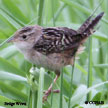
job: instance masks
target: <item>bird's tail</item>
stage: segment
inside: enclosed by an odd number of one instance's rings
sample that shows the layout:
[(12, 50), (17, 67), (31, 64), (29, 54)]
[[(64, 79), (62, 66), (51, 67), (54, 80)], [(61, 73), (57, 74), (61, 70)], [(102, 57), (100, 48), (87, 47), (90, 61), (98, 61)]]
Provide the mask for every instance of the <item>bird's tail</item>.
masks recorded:
[(94, 31), (95, 33), (94, 28), (100, 20), (102, 17), (104, 13), (105, 12), (102, 12), (98, 15), (92, 20), (91, 19), (92, 16), (89, 17), (81, 26), (78, 30), (79, 34), (81, 34), (86, 37), (90, 36)]

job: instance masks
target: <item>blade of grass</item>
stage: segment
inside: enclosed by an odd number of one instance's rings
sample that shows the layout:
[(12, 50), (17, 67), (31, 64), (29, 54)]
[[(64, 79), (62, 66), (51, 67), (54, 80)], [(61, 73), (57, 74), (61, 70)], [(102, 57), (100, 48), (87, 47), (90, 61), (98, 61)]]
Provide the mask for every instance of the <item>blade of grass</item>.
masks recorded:
[(33, 22), (38, 20), (38, 17), (37, 17), (33, 19), (28, 23), (24, 25), (27, 26), (33, 23)]
[[(34, 101), (37, 101), (37, 108), (42, 108), (42, 99), (43, 95), (44, 83), (44, 72), (45, 72), (44, 68), (41, 68), (40, 71), (39, 82), (38, 95), (38, 101), (36, 100)], [(35, 106), (34, 108), (36, 108)]]
[[(32, 90), (32, 108), (42, 108), (42, 96), (43, 88), (43, 84), (42, 86), (43, 82), (42, 82), (44, 80), (40, 79), (43, 77), (44, 78), (43, 74), (42, 77), (40, 75), (39, 82), (39, 90), (42, 90), (40, 91), (35, 90), (34, 93)], [(42, 13), (43, 14), (44, 0), (40, 0), (39, 3), (38, 17), (38, 25), (42, 25), (42, 15), (43, 17)], [(41, 75), (43, 72), (40, 73), (40, 74)], [(43, 71), (42, 68), (41, 71)], [(38, 93), (38, 98), (37, 96)], [(39, 95), (39, 93), (40, 93), (40, 94)], [(41, 81), (41, 80), (42, 80), (42, 81)]]
[(40, 0), (39, 5), (38, 18), (39, 16), (38, 21), (38, 25), (42, 25), (42, 18), (43, 14), (42, 16), (43, 12), (44, 4), (44, 0)]
[(96, 88), (105, 84), (108, 84), (108, 81), (104, 81), (106, 82), (102, 82), (98, 84), (91, 86), (93, 87), (88, 88), (86, 92), (84, 93), (88, 93), (92, 90)]
[[(37, 108), (42, 108), (42, 98), (43, 96), (42, 96), (42, 93), (43, 93), (43, 87), (42, 87), (43, 86), (43, 82), (42, 82), (43, 80), (41, 78), (43, 77), (44, 78), (43, 74), (42, 77), (40, 76), (40, 79), (39, 82), (41, 83), (39, 84), (40, 87), (38, 88), (41, 89), (41, 92), (40, 91), (38, 91), (38, 95), (39, 97), (38, 98)], [(38, 25), (42, 25), (42, 16), (43, 16), (44, 0), (40, 0), (40, 2), (39, 2), (39, 11), (38, 11)], [(43, 72), (39, 73), (42, 74)], [(40, 70), (43, 71), (43, 69)], [(39, 95), (40, 92), (40, 95)], [(42, 80), (42, 81), (41, 80)], [(41, 84), (41, 85), (40, 84)]]
[[(53, 22), (53, 26), (55, 26), (55, 25), (54, 12), (54, 0), (51, 1), (52, 11), (52, 16)], [(53, 100), (53, 92), (51, 92), (51, 108), (52, 108)], [(54, 74), (53, 72), (52, 84), (52, 91), (53, 91), (54, 79)]]
[(87, 89), (86, 85), (79, 85), (75, 91), (74, 92), (73, 96), (71, 98), (71, 108), (73, 108), (73, 106), (81, 102), (81, 100), (83, 97), (83, 96), (87, 95), (85, 93)]
[[(92, 11), (92, 10), (89, 9), (80, 4), (77, 3), (77, 2), (66, 0), (62, 0), (63, 2), (72, 7), (76, 8), (81, 11), (87, 14), (87, 15), (91, 15)], [(106, 23), (107, 25), (108, 23), (108, 21), (104, 18), (102, 18), (102, 21)], [(96, 14), (93, 15), (96, 16)]]
[[(6, 107), (7, 105), (5, 105), (5, 102), (9, 103), (7, 102), (12, 103), (13, 103), (13, 104), (17, 102), (17, 101), (11, 99), (3, 96), (0, 96), (0, 108), (13, 108), (11, 107), (18, 108), (19, 108), (19, 106), (19, 105), (12, 105), (14, 106), (8, 105), (9, 106), (7, 107)], [(20, 108), (27, 108), (28, 107), (21, 105), (23, 106), (20, 106)]]
[(16, 67), (12, 64), (11, 64), (6, 60), (0, 57), (0, 70), (12, 73), (22, 76), (25, 76), (25, 73), (23, 71)]
[[(72, 101), (74, 104), (74, 105), (79, 103), (83, 97), (94, 89), (95, 89), (103, 85), (108, 84), (108, 81), (104, 81), (106, 82), (102, 82), (98, 84), (94, 85), (91, 87), (87, 89), (85, 85), (80, 85), (82, 86), (80, 90), (80, 94), (79, 91), (71, 98), (71, 108), (73, 108), (73, 106)], [(83, 87), (83, 88), (82, 89), (82, 87)]]
[(99, 39), (99, 40), (104, 42), (108, 42), (108, 37), (106, 35), (99, 31), (98, 33), (98, 31), (93, 34), (93, 39), (94, 37), (98, 39)]
[(87, 14), (89, 15), (91, 12), (90, 10), (85, 7), (81, 5), (76, 2), (67, 0), (61, 0), (68, 5), (69, 5), (78, 9), (81, 11), (82, 11)]
[(20, 28), (21, 26), (17, 23), (16, 22), (15, 20), (14, 20), (9, 16), (5, 13), (4, 14), (3, 10), (0, 10), (0, 14), (5, 18), (3, 19), (6, 19), (9, 24), (16, 30)]
[[(73, 65), (71, 75), (71, 79), (70, 88), (70, 92), (69, 99), (68, 108), (72, 107), (71, 106), (70, 102), (71, 102), (72, 91), (72, 87), (73, 77), (74, 68), (74, 64)], [(74, 62), (75, 64), (75, 55), (74, 57)]]
[[(31, 89), (32, 93), (32, 108), (37, 108), (37, 104), (38, 96), (38, 91), (39, 90), (35, 89), (36, 84), (35, 86), (35, 76), (31, 74), (32, 78), (31, 83), (32, 81), (32, 85), (30, 89)], [(36, 71), (35, 72), (36, 68), (36, 67), (33, 63), (32, 66), (33, 70), (32, 70), (34, 74)], [(30, 72), (31, 72), (31, 71), (30, 70)]]
[(28, 80), (31, 86), (30, 88), (31, 90), (31, 95), (30, 99), (32, 106), (32, 108), (37, 108), (38, 92), (38, 84), (36, 80), (36, 78), (34, 74), (37, 73), (37, 69), (36, 71), (37, 67), (36, 69), (35, 65), (32, 64), (32, 68), (30, 70), (30, 77), (28, 77)]
[(37, 99), (38, 91), (36, 90), (37, 91), (32, 91), (32, 108), (37, 108)]
[(94, 6), (94, 0), (89, 0), (90, 6), (92, 9)]
[(15, 102), (15, 101), (6, 97), (0, 95), (0, 105), (3, 106), (4, 106), (4, 102)]
[[(27, 23), (29, 21), (28, 18), (25, 17), (24, 12), (23, 14), (19, 7), (15, 4), (15, 1), (10, 0), (6, 1), (8, 0), (3, 0), (2, 3), (2, 4), (5, 8), (7, 11), (11, 12), (11, 14), (15, 17), (16, 17), (23, 22)], [(10, 4), (11, 4), (11, 5), (10, 6)]]
[(54, 15), (54, 0), (51, 1), (52, 11), (52, 16), (53, 22), (53, 26), (55, 26), (55, 22)]
[[(90, 37), (89, 40), (89, 58), (88, 69), (88, 73), (87, 86), (88, 88), (92, 86), (92, 37)], [(87, 96), (87, 101), (90, 101), (91, 97), (91, 93), (88, 93)]]
[(24, 77), (11, 73), (6, 72), (4, 71), (0, 71), (0, 80), (6, 80), (15, 81), (26, 82), (27, 84), (27, 79)]
[(108, 64), (96, 64), (92, 67), (98, 68), (102, 68), (107, 69), (108, 68)]
[(13, 99), (17, 99), (23, 101), (24, 102), (25, 101), (26, 103), (27, 99), (27, 95), (19, 91), (18, 89), (11, 86), (0, 81), (0, 88), (4, 91), (9, 93), (13, 98)]
[(63, 108), (63, 75), (64, 69), (62, 67), (61, 71), (61, 75), (60, 88), (60, 99), (59, 108)]
[[(100, 64), (104, 63), (104, 57), (105, 59), (104, 54), (103, 47), (100, 47), (103, 45), (102, 42), (99, 41), (99, 48), (97, 49), (99, 49), (98, 62)], [(102, 76), (106, 77), (105, 72), (106, 71), (102, 68), (99, 69), (101, 74), (102, 74)]]
[(28, 100), (27, 102), (28, 108), (31, 108), (31, 103), (32, 91), (30, 87), (29, 91)]
[(66, 4), (63, 4), (58, 10), (54, 16), (54, 17), (55, 22), (58, 18), (63, 9), (66, 7)]
[(6, 59), (9, 59), (15, 55), (19, 53), (14, 45), (10, 45), (12, 46), (7, 47), (0, 51), (0, 56)]
[[(53, 92), (51, 92), (51, 108), (52, 108), (53, 100)], [(54, 79), (54, 74), (53, 72), (52, 84), (52, 91), (53, 91)]]
[(50, 8), (47, 8), (49, 1), (50, 0), (45, 0), (44, 5), (45, 5), (44, 14), (43, 13), (44, 17), (45, 20), (43, 21), (45, 22), (45, 26), (47, 26), (48, 22), (48, 16), (49, 12), (48, 9)]
[(0, 8), (0, 9), (10, 17), (15, 21), (17, 22), (15, 23), (17, 23), (21, 26), (23, 27), (25, 24), (21, 21), (18, 19), (16, 18), (18, 17), (15, 17), (10, 13), (4, 9), (2, 8)]
[(76, 63), (75, 62), (75, 67), (85, 74), (87, 75), (87, 71), (82, 67), (78, 64)]

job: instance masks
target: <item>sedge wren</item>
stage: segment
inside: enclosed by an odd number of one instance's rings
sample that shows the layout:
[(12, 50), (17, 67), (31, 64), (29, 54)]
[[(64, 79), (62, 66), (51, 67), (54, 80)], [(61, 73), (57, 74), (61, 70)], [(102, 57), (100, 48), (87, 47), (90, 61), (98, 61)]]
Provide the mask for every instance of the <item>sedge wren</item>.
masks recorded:
[[(45, 28), (37, 25), (29, 26), (23, 28), (17, 31), (16, 32), (13, 37), (8, 40), (8, 42), (13, 42), (22, 54), (23, 53), (26, 59), (37, 66), (47, 68), (48, 70), (52, 70), (56, 73), (56, 77), (54, 80), (54, 84), (58, 78), (60, 74), (60, 69), (66, 65), (73, 65), (74, 63), (74, 55), (78, 52), (79, 52), (80, 47), (91, 34), (95, 32), (94, 28), (103, 16), (104, 12), (103, 12), (98, 15), (92, 20), (91, 21), (91, 16), (84, 22), (78, 30), (74, 30), (66, 27), (51, 27)], [(49, 88), (45, 93), (45, 97), (44, 95), (43, 99), (46, 100), (48, 96), (51, 92), (52, 88), (52, 83)]]

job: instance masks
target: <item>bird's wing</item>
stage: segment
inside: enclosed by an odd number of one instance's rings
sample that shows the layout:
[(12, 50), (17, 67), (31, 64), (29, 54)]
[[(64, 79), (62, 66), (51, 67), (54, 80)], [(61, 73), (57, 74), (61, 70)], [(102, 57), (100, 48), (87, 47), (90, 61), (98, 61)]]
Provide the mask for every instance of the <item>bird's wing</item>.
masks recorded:
[(64, 27), (54, 27), (52, 28), (43, 28), (42, 31), (42, 35), (38, 41), (34, 46), (34, 49), (42, 53), (48, 55), (46, 54), (56, 53), (60, 53), (60, 52), (68, 50), (73, 48), (77, 48), (79, 46), (80, 34), (79, 34), (74, 30)]

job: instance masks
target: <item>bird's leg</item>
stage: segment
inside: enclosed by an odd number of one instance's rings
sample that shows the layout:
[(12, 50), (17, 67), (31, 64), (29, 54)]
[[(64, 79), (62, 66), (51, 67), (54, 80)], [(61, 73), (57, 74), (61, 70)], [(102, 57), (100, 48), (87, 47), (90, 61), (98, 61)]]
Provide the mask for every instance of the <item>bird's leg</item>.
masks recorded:
[[(46, 92), (45, 90), (45, 96), (43, 98), (43, 102), (47, 100), (47, 98), (50, 94), (52, 91), (53, 84), (52, 83)], [(60, 75), (61, 74), (57, 75), (56, 76), (54, 80), (54, 84), (55, 84)], [(59, 93), (59, 90), (55, 90), (52, 92), (56, 93)]]

